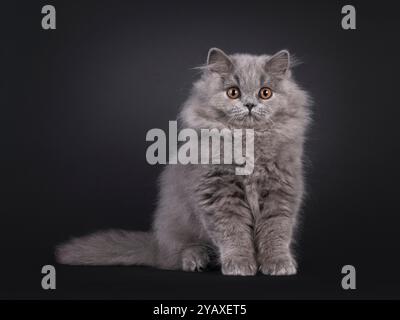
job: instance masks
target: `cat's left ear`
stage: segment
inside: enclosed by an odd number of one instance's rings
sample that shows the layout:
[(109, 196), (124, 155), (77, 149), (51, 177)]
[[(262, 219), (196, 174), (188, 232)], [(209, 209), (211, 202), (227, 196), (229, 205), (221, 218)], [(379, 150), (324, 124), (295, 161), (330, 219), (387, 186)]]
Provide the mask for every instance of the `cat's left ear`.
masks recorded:
[(233, 64), (229, 56), (220, 49), (216, 48), (211, 48), (208, 53), (207, 62), (207, 66), (208, 70), (222, 74), (224, 74), (228, 73), (232, 70), (233, 66)]
[(290, 66), (290, 55), (288, 51), (286, 50), (281, 50), (268, 59), (265, 65), (265, 71), (278, 77), (282, 77), (289, 76), (290, 74), (289, 70)]

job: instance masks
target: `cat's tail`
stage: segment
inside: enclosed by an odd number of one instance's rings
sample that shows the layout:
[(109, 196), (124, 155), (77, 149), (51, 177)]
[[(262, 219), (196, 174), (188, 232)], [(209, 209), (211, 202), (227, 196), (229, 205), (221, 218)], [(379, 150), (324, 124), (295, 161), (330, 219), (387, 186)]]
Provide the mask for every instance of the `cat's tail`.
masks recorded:
[(157, 246), (152, 232), (131, 232), (119, 230), (111, 230), (109, 231), (102, 231), (79, 238), (73, 239), (57, 247), (55, 255), (58, 263), (71, 265), (143, 265), (156, 266)]

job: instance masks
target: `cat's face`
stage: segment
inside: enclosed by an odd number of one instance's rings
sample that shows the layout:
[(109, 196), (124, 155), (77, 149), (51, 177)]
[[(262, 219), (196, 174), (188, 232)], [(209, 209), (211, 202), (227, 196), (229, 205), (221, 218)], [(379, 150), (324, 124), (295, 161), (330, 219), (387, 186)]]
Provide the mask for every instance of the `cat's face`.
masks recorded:
[(198, 106), (193, 109), (192, 119), (199, 123), (209, 121), (214, 123), (218, 122), (226, 126), (234, 128), (244, 128), (265, 129), (273, 123), (277, 115), (291, 112), (289, 102), (297, 92), (293, 88), (293, 84), (290, 80), (289, 62), (289, 52), (281, 51), (272, 56), (257, 56), (238, 54), (229, 56), (218, 49), (211, 49), (209, 53), (205, 72), (202, 78), (196, 85), (194, 91), (199, 101)]

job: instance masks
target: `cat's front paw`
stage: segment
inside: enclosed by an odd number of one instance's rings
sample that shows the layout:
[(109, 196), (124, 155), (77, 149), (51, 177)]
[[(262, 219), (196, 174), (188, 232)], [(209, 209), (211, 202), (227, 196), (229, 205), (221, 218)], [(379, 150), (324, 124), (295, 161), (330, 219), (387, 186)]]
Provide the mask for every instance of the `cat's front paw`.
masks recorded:
[(256, 260), (250, 257), (249, 258), (245, 257), (230, 257), (222, 260), (221, 266), (221, 270), (224, 275), (230, 275), (249, 276), (254, 275), (256, 274), (258, 270)]
[(276, 257), (265, 259), (260, 265), (260, 269), (263, 274), (280, 276), (283, 275), (292, 275), (296, 274), (297, 270), (297, 266), (295, 260), (289, 255), (281, 255)]

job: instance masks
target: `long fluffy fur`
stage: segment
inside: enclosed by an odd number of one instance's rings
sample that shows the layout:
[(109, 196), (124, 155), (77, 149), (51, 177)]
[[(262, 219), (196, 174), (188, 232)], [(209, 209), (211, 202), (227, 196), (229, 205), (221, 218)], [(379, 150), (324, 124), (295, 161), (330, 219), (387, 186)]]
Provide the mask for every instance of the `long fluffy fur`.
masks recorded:
[[(194, 84), (191, 94), (179, 115), (182, 128), (213, 129), (253, 128), (255, 132), (255, 171), (249, 176), (235, 176), (235, 165), (167, 165), (161, 176), (159, 201), (152, 229), (149, 233), (117, 231), (102, 232), (73, 240), (58, 247), (56, 254), (59, 263), (95, 265), (117, 264), (126, 265), (148, 265), (166, 269), (180, 269), (191, 271), (204, 269), (210, 263), (210, 252), (215, 252), (224, 274), (233, 275), (253, 275), (259, 270), (265, 274), (278, 275), (292, 274), (296, 272), (296, 262), (291, 250), (293, 235), (304, 192), (303, 173), (303, 146), (307, 127), (310, 120), (309, 99), (307, 93), (296, 84), (291, 75), (288, 51), (282, 51), (273, 56), (257, 56), (242, 54), (228, 55), (217, 49), (211, 49), (209, 55), (208, 68), (204, 69), (201, 78)], [(256, 96), (259, 89), (266, 84), (274, 91), (272, 98), (264, 101)], [(226, 88), (233, 85), (239, 87), (242, 94), (239, 99), (229, 99), (225, 93)], [(254, 104), (251, 117), (245, 105), (250, 102)]]
[(155, 265), (156, 255), (157, 253), (154, 236), (149, 232), (131, 232), (120, 230), (111, 230), (103, 232), (101, 231), (80, 238), (76, 238), (65, 244), (56, 248), (56, 259), (60, 263), (72, 265)]

